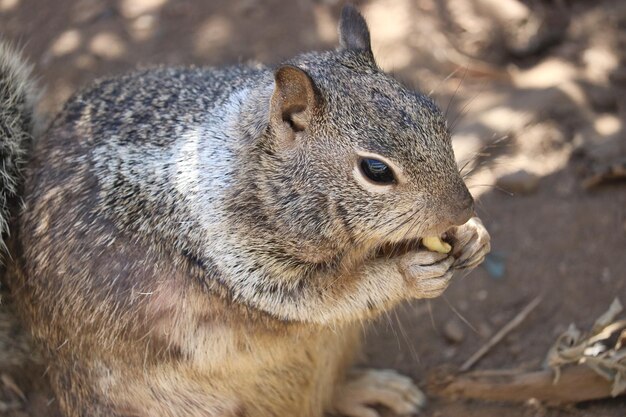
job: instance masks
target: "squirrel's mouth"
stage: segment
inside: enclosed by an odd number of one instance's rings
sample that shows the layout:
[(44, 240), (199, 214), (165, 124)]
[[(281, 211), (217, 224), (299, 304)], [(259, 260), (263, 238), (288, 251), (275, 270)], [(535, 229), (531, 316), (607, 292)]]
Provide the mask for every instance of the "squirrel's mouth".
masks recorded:
[[(420, 249), (425, 249), (422, 243), (422, 238), (405, 239), (399, 242), (388, 242), (384, 243), (378, 247), (375, 253), (375, 258), (390, 258), (405, 255), (406, 253)], [(453, 234), (446, 232), (441, 235), (442, 240), (454, 246), (455, 238)]]
[(409, 252), (419, 249), (421, 246), (421, 238), (416, 238), (414, 239), (409, 239), (403, 240), (399, 242), (387, 242), (378, 247), (376, 251), (375, 258), (389, 258), (403, 255)]

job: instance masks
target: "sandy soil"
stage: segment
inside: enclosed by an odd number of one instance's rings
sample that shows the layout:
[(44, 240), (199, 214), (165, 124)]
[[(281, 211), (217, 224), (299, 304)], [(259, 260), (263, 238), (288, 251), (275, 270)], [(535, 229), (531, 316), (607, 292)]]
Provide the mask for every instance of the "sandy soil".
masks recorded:
[[(375, 367), (396, 367), (426, 385), (426, 379), (442, 366), (457, 367), (535, 296), (543, 294), (543, 301), (521, 326), (477, 364), (476, 368), (537, 368), (557, 335), (571, 322), (588, 327), (617, 294), (626, 303), (626, 188), (623, 182), (586, 189), (582, 182), (599, 169), (626, 161), (626, 56), (626, 4), (620, 0), (586, 1), (508, 0), (372, 0), (358, 2), (370, 23), (375, 54), (381, 66), (395, 73), (403, 81), (432, 94), (449, 116), (459, 163), (465, 165), (471, 190), (479, 200), (478, 211), (494, 238), (490, 270), (484, 267), (455, 280), (443, 298), (404, 306), (380, 320), (368, 335), (364, 362)], [(23, 46), (46, 90), (40, 108), (51, 116), (75, 89), (99, 76), (125, 72), (139, 65), (164, 64), (218, 65), (252, 61), (275, 63), (300, 51), (333, 48), (336, 42), (336, 21), (342, 1), (214, 0), (207, 2), (184, 0), (0, 0), (0, 35)], [(514, 405), (432, 399), (424, 416), (626, 416), (625, 398), (563, 407), (546, 407), (536, 404)], [(55, 404), (44, 383), (22, 389), (27, 399), (22, 402), (4, 378), (1, 393), (10, 400), (0, 403), (0, 415), (23, 416), (56, 415)], [(539, 178), (535, 191), (510, 193), (496, 186), (499, 177), (523, 169)], [(20, 384), (19, 365), (1, 370)], [(23, 354), (13, 346), (0, 346), (7, 356)], [(456, 342), (450, 342), (445, 328), (460, 332)]]

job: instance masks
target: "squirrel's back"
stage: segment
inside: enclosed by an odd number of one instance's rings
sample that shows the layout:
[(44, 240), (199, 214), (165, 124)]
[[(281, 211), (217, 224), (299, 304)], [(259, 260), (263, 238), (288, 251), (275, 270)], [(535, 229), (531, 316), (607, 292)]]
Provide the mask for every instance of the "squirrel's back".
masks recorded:
[[(88, 191), (81, 186), (71, 184), (77, 178), (92, 182), (99, 197), (89, 200), (91, 211), (112, 220), (120, 230), (145, 231), (147, 235), (171, 239), (184, 252), (192, 242), (198, 220), (192, 211), (196, 209), (208, 214), (219, 227), (223, 191), (229, 187), (236, 170), (241, 168), (237, 155), (248, 141), (252, 142), (266, 126), (261, 121), (267, 118), (265, 102), (272, 93), (273, 73), (268, 69), (260, 67), (234, 66), (226, 68), (154, 68), (137, 71), (120, 77), (101, 79), (69, 99), (31, 155), (32, 183), (49, 183), (32, 190), (37, 194), (50, 189), (62, 190), (56, 197), (58, 204), (67, 208), (86, 203), (80, 194)], [(171, 225), (174, 218), (190, 226), (183, 234)], [(212, 201), (197, 201), (198, 194), (209, 195)], [(257, 95), (263, 104), (255, 106)]]
[(55, 124), (66, 123), (81, 119), (90, 123), (91, 133), (95, 138), (102, 136), (124, 136), (133, 141), (138, 142), (144, 141), (157, 142), (173, 138), (176, 129), (196, 123), (206, 122), (207, 116), (211, 115), (215, 108), (220, 107), (232, 92), (240, 91), (257, 78), (266, 74), (269, 78), (272, 74), (265, 70), (242, 66), (221, 69), (199, 68), (154, 68), (137, 71), (118, 77), (100, 79), (70, 98), (57, 118)]

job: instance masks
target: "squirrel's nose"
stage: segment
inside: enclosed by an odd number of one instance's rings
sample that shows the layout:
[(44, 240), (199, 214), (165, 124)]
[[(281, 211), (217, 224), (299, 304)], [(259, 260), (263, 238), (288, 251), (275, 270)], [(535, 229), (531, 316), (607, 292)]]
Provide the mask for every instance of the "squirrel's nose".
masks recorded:
[(474, 199), (465, 185), (463, 185), (462, 189), (459, 193), (460, 195), (457, 200), (456, 209), (453, 215), (451, 220), (454, 226), (458, 226), (466, 223), (470, 218), (474, 216)]

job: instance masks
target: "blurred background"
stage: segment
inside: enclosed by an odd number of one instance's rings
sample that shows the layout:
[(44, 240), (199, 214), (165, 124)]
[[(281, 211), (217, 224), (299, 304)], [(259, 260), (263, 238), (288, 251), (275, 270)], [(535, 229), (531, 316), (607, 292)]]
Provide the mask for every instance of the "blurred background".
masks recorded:
[[(626, 301), (626, 0), (372, 0), (356, 2), (370, 24), (374, 52), (379, 65), (405, 83), (432, 96), (448, 116), (458, 160), (473, 194), (478, 198), (477, 210), (492, 235), (493, 253), (481, 267), (466, 276), (457, 277), (443, 298), (406, 305), (380, 320), (368, 335), (364, 362), (372, 366), (396, 368), (414, 377), (424, 386), (435, 371), (460, 365), (535, 296), (544, 295), (540, 305), (478, 364), (475, 368), (539, 368), (554, 339), (572, 322), (587, 329), (616, 296)], [(220, 65), (256, 62), (275, 64), (299, 52), (337, 46), (337, 22), (343, 0), (0, 0), (0, 36), (22, 46), (45, 90), (39, 108), (51, 118), (73, 92), (96, 77), (123, 73), (141, 65)], [(55, 405), (41, 376), (33, 386), (23, 376), (33, 371), (18, 358), (28, 354), (26, 338), (21, 345), (1, 345), (0, 388), (0, 416), (56, 416)], [(424, 416), (626, 416), (625, 397), (564, 407), (547, 407), (536, 402), (518, 405), (433, 399)], [(20, 338), (18, 329), (3, 312), (0, 316), (0, 329)]]

